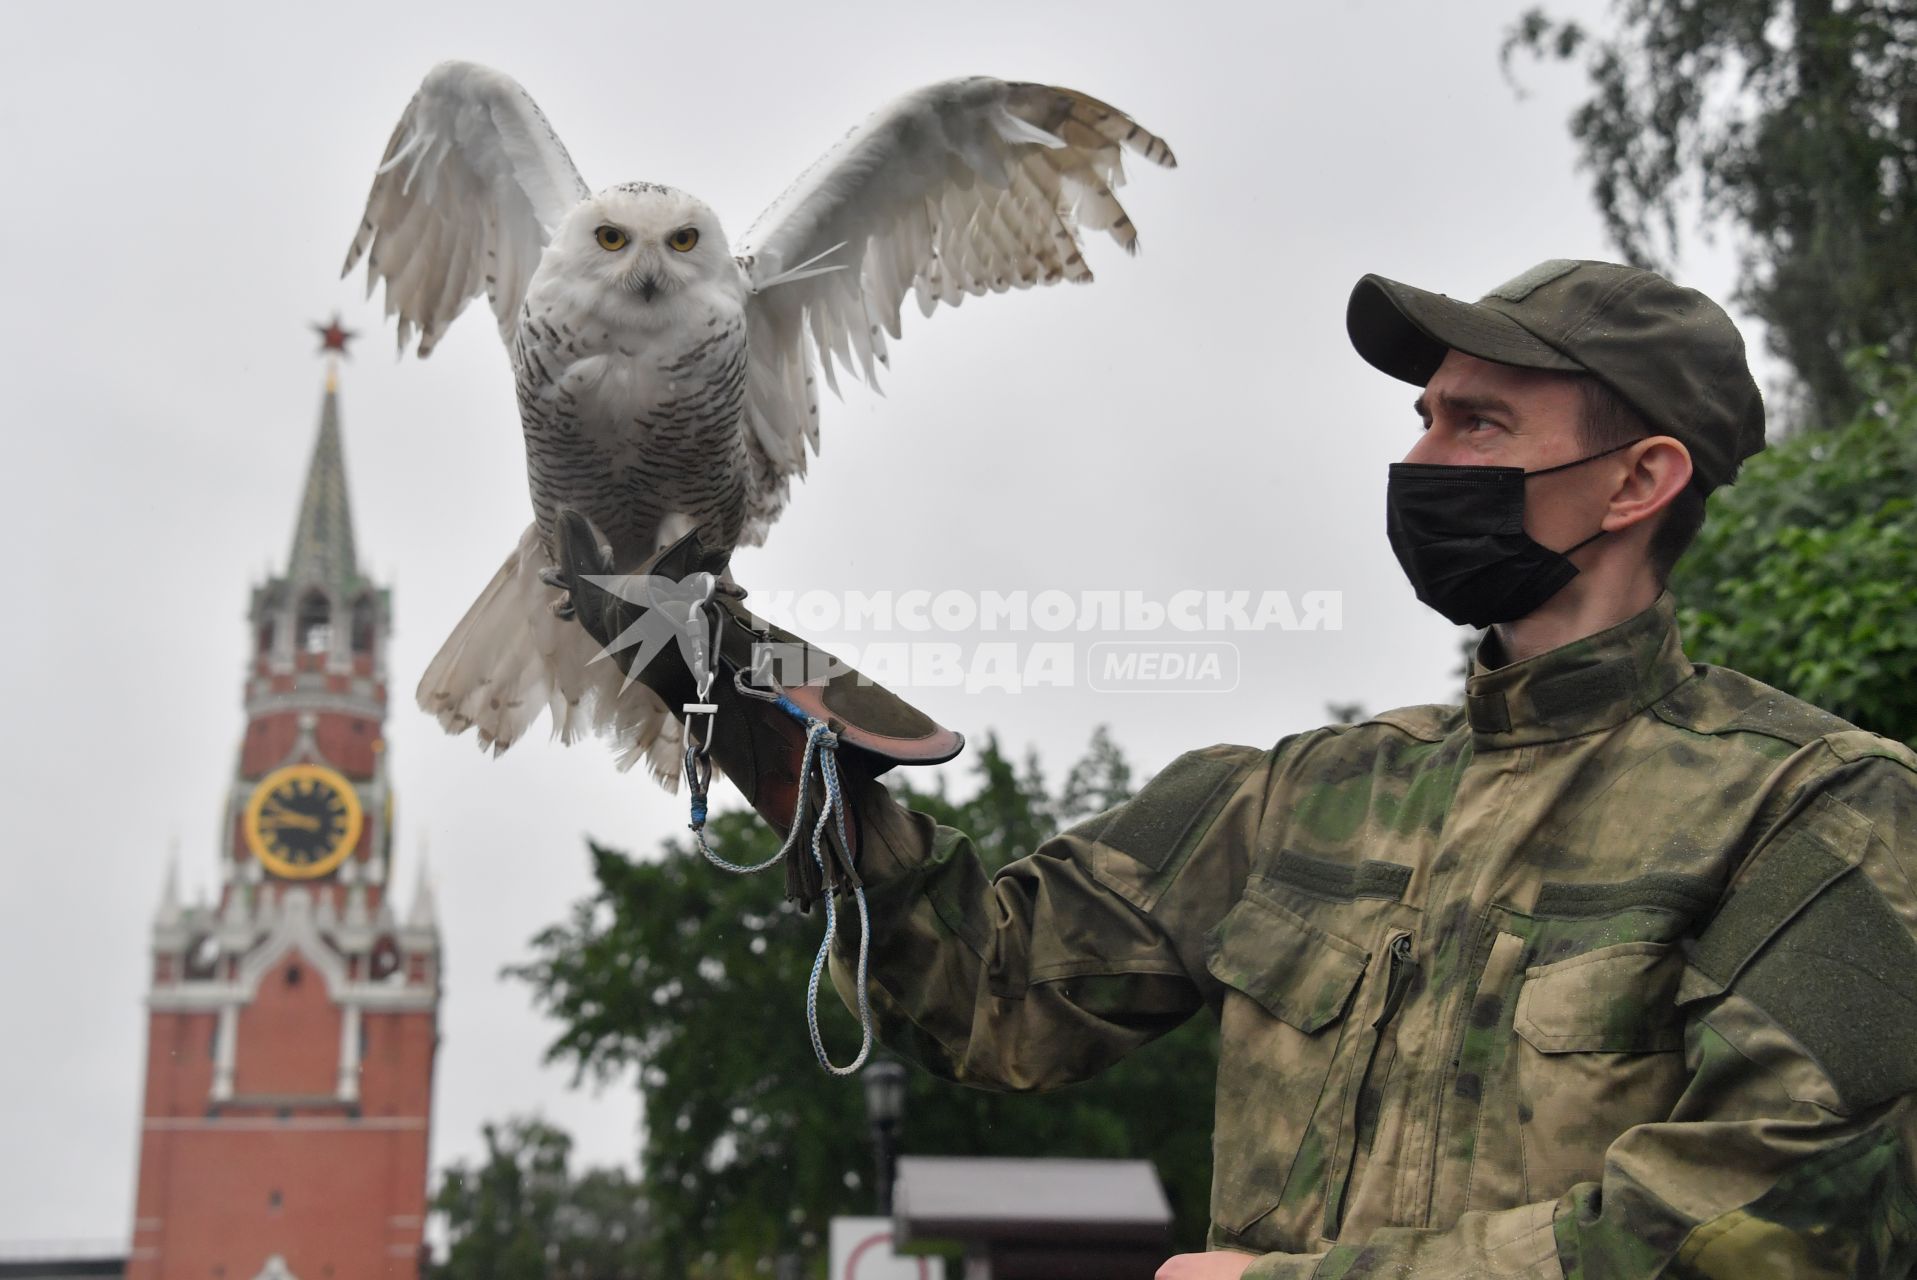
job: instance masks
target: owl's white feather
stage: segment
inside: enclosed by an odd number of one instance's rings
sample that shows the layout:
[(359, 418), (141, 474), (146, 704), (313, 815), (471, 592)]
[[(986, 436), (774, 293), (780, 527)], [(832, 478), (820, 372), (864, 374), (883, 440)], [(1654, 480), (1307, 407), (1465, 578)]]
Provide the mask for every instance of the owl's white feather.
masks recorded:
[(474, 728), (481, 749), (502, 753), (545, 712), (550, 712), (555, 735), (565, 744), (589, 735), (609, 736), (615, 744), (621, 769), (646, 758), (655, 776), (671, 789), (682, 750), (682, 728), (649, 686), (626, 682), (615, 661), (592, 661), (600, 648), (578, 624), (556, 617), (550, 607), (557, 594), (538, 579), (540, 570), (552, 563), (536, 526), (528, 526), (515, 548), (456, 625), (427, 668), (418, 686), (418, 701), (451, 734)]
[(418, 354), (425, 357), (471, 298), (487, 293), (503, 338), (510, 342), (527, 288), (547, 244), (567, 213), (590, 194), (565, 148), (530, 95), (511, 77), (477, 64), (448, 61), (430, 71), (391, 136), (369, 194), (366, 211), (346, 257), (343, 275), (366, 255), (368, 296), (381, 279), (386, 283), (386, 314), (398, 314), (399, 348), (404, 352), (415, 328), (420, 332)]
[[(1128, 252), (1137, 251), (1137, 233), (1112, 191), (1124, 182), (1121, 148), (1169, 168), (1177, 163), (1167, 144), (1106, 103), (1072, 90), (976, 76), (935, 84), (900, 97), (850, 133), (790, 187), (755, 223), (739, 253), (755, 294), (749, 302), (748, 434), (770, 477), (756, 494), (747, 541), (759, 541), (783, 504), (790, 477), (805, 473), (807, 447), (819, 447), (814, 361), (835, 393), (834, 361), (874, 384), (877, 365), (887, 362), (886, 336), (901, 337), (901, 303), (911, 293), (928, 317), (941, 301), (956, 306), (968, 295), (1092, 278), (1078, 231), (1105, 230)], [(781, 283), (780, 275), (820, 256), (844, 269)]]
[(645, 686), (628, 687), (582, 629), (551, 612), (558, 593), (538, 579), (550, 564), (553, 512), (573, 505), (607, 533), (617, 564), (636, 565), (674, 530), (697, 526), (710, 546), (761, 542), (819, 443), (817, 377), (836, 390), (835, 363), (873, 386), (909, 293), (925, 313), (983, 292), (1090, 279), (1079, 232), (1105, 230), (1130, 253), (1138, 239), (1113, 190), (1123, 183), (1121, 149), (1168, 167), (1175, 163), (1167, 144), (1112, 107), (1071, 90), (978, 77), (936, 84), (899, 98), (848, 134), (765, 211), (736, 259), (712, 210), (684, 192), (639, 182), (591, 194), (533, 99), (509, 76), (470, 63), (446, 62), (429, 73), (389, 141), (345, 266), (366, 258), (369, 292), (382, 280), (403, 351), (416, 330), (424, 357), (471, 298), (487, 293), (514, 364), (536, 520), (428, 667), (416, 696), (451, 733), (473, 728), (482, 746), (502, 752), (547, 709), (562, 741), (593, 731), (614, 738), (623, 766), (642, 756), (668, 785), (678, 769), (680, 728)]

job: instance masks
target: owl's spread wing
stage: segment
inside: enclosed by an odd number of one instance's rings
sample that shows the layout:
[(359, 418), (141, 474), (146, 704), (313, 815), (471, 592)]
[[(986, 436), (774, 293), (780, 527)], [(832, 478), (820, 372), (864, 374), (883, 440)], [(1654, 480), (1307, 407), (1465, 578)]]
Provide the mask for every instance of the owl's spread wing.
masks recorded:
[(1121, 147), (1168, 168), (1176, 163), (1166, 143), (1111, 106), (1069, 89), (975, 77), (936, 84), (901, 97), (852, 131), (783, 194), (750, 230), (739, 258), (749, 284), (748, 438), (755, 453), (755, 495), (747, 541), (757, 541), (782, 505), (791, 476), (805, 471), (807, 446), (819, 447), (813, 348), (834, 391), (833, 357), (870, 383), (886, 358), (885, 335), (900, 337), (901, 304), (909, 291), (928, 317), (940, 301), (958, 305), (965, 295), (1093, 278), (1082, 257), (1081, 230), (1107, 231), (1128, 253), (1137, 251), (1136, 231), (1112, 190), (1122, 184)]
[(419, 331), (418, 354), (426, 357), (452, 320), (483, 289), (509, 343), (525, 291), (543, 250), (565, 214), (590, 193), (567, 152), (531, 96), (510, 76), (477, 64), (449, 60), (432, 69), (409, 104), (391, 138), (372, 185), (362, 223), (348, 251), (343, 276), (365, 255), (369, 296), (380, 279), (386, 283), (386, 314), (398, 314), (398, 346), (403, 353), (415, 328)]

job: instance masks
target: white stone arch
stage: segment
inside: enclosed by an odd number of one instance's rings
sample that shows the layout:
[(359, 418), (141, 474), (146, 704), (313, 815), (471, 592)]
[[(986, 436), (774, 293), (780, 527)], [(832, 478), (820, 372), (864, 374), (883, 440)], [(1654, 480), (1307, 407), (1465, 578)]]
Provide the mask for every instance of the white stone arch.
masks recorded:
[(250, 1003), (257, 997), (260, 985), (290, 951), (298, 950), (321, 976), (336, 1002), (345, 996), (350, 977), (346, 963), (326, 942), (315, 920), (313, 894), (306, 887), (294, 885), (283, 889), (277, 916), (269, 933), (241, 962), (237, 976), (240, 1003)]
[(362, 1007), (349, 991), (350, 975), (346, 963), (326, 942), (315, 920), (313, 893), (304, 886), (289, 886), (283, 892), (276, 918), (266, 937), (242, 960), (235, 976), (233, 998), (220, 1006), (216, 1040), (216, 1057), (213, 1096), (217, 1102), (232, 1098), (235, 1078), (239, 1010), (256, 999), (263, 981), (289, 953), (297, 951), (320, 976), (342, 1015), (335, 1093), (342, 1102), (357, 1103), (359, 1083), (359, 1047)]

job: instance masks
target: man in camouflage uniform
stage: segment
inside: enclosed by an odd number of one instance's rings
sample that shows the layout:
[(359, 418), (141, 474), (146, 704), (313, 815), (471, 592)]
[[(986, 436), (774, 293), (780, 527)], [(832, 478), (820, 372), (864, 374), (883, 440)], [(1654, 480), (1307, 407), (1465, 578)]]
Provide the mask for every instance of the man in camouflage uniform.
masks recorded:
[[(999, 1089), (1041, 1090), (1083, 1079), (1204, 1008), (1221, 1022), (1210, 1252), (1168, 1260), (1164, 1280), (1390, 1277), (1902, 1277), (1917, 1263), (1917, 937), (1917, 761), (1908, 750), (1731, 671), (1685, 659), (1662, 580), (1701, 522), (1703, 497), (1763, 445), (1763, 412), (1736, 330), (1714, 302), (1645, 271), (1567, 261), (1539, 266), (1472, 305), (1369, 276), (1354, 291), (1346, 323), (1362, 357), (1417, 387), (1425, 432), (1389, 481), (1390, 538), (1420, 597), (1455, 620), (1493, 625), (1474, 662), (1464, 706), (1415, 706), (1291, 737), (1266, 750), (1224, 745), (1179, 756), (1133, 799), (1058, 836), (988, 879), (967, 836), (899, 806), (875, 780), (853, 782), (856, 864), (874, 912), (870, 996), (884, 1039), (947, 1079)], [(776, 825), (792, 810), (755, 783), (777, 751), (719, 759)], [(840, 946), (833, 976), (851, 1001), (850, 946)]]

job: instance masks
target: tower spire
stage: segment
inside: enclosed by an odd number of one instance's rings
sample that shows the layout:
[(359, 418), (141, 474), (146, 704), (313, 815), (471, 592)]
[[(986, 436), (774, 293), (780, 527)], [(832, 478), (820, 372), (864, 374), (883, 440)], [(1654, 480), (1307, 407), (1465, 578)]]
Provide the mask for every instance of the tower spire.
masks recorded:
[(315, 583), (338, 588), (350, 586), (359, 576), (346, 482), (339, 420), (337, 362), (354, 334), (340, 326), (337, 315), (328, 325), (314, 325), (322, 337), (322, 351), (328, 355), (328, 369), (318, 434), (312, 454), (288, 563), (287, 580), (296, 583)]
[(179, 871), (178, 842), (176, 837), (170, 844), (166, 871), (163, 883), (161, 901), (155, 917), (155, 927), (161, 929), (170, 928), (179, 923), (182, 913), (179, 891)]
[[(206, 1257), (224, 1258), (228, 1280), (379, 1276), (421, 1280), (434, 1057), (444, 955), (438, 932), (400, 926), (388, 888), (394, 811), (386, 739), (391, 595), (357, 559), (342, 447), (337, 373), (349, 334), (335, 320), (317, 327), (325, 391), (293, 531), (249, 593), (247, 655), (240, 675), (246, 719), (218, 824), (219, 871), (213, 895), (185, 904), (176, 849), (155, 892), (146, 1013), (149, 1034), (128, 1280), (206, 1274)], [(374, 1175), (345, 1212), (332, 1212), (342, 1176), (358, 1168)], [(234, 1197), (236, 1169), (248, 1186), (273, 1189)]]
[(406, 924), (409, 929), (429, 930), (437, 928), (436, 904), (428, 864), (425, 840), (422, 835), (420, 846), (420, 856), (415, 887)]

